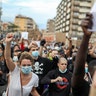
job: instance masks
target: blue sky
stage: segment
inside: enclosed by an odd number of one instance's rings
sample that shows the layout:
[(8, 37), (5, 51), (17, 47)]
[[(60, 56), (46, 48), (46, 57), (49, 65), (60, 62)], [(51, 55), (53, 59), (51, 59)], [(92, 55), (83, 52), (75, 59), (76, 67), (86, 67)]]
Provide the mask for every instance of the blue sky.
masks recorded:
[(50, 19), (54, 18), (56, 15), (56, 9), (59, 4), (61, 1), (62, 0), (2, 0), (3, 4), (2, 2), (2, 10), (3, 12), (2, 17), (2, 21), (6, 22), (10, 21), (13, 22), (16, 15), (20, 14), (26, 16), (33, 18), (35, 22), (36, 22), (39, 27), (39, 29), (45, 29), (46, 27), (47, 20)]

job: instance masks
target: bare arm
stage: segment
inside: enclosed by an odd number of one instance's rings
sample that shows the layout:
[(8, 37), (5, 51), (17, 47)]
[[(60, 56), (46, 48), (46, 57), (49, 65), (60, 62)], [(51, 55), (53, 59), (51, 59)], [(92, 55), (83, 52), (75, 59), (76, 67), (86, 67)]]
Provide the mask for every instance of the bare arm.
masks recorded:
[(4, 53), (5, 57), (6, 63), (9, 70), (12, 71), (13, 71), (15, 67), (15, 63), (12, 61), (11, 54), (11, 50), (10, 45), (13, 38), (13, 36), (10, 32), (9, 34), (7, 34), (6, 38), (5, 42), (6, 41), (5, 54)]
[(31, 93), (32, 96), (40, 96), (35, 87), (33, 87)]
[(43, 46), (40, 46), (39, 53), (40, 56), (42, 56)]
[(69, 48), (71, 52), (72, 49), (72, 42), (71, 38), (68, 38), (69, 44)]
[(90, 15), (86, 17), (88, 19), (83, 20), (82, 23), (82, 27), (84, 34), (83, 39), (81, 43), (80, 47), (77, 54), (76, 60), (74, 66), (74, 70), (72, 80), (72, 87), (82, 86), (82, 84), (84, 77), (85, 72), (84, 67), (85, 69), (85, 63), (87, 55), (87, 51), (89, 40), (90, 38), (92, 33), (90, 31), (89, 33), (87, 29), (89, 25), (88, 24), (90, 23), (90, 19), (92, 19), (92, 16), (91, 18), (92, 14), (90, 17)]

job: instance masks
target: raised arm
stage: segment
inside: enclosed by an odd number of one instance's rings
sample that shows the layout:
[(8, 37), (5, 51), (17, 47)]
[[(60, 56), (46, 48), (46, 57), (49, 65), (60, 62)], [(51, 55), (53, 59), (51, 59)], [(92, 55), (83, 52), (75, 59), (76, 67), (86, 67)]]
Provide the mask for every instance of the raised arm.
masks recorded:
[(40, 44), (39, 55), (42, 56), (42, 54), (43, 48), (46, 42), (45, 38), (44, 40), (43, 38), (40, 42)]
[(15, 67), (15, 63), (12, 61), (11, 54), (11, 47), (10, 49), (11, 42), (13, 38), (13, 34), (12, 33), (8, 33), (10, 34), (7, 34), (5, 41), (6, 42), (5, 51), (5, 57), (7, 66), (10, 71), (13, 71)]
[(83, 82), (82, 84), (84, 78), (85, 70), (84, 71), (85, 65), (85, 63), (87, 55), (87, 51), (89, 40), (91, 36), (92, 33), (88, 31), (88, 28), (91, 23), (92, 25), (92, 15), (88, 14), (90, 15), (87, 15), (85, 19), (82, 21), (81, 25), (84, 33), (80, 47), (77, 54), (76, 60), (74, 66), (74, 70), (72, 80), (72, 87), (75, 87), (82, 86)]

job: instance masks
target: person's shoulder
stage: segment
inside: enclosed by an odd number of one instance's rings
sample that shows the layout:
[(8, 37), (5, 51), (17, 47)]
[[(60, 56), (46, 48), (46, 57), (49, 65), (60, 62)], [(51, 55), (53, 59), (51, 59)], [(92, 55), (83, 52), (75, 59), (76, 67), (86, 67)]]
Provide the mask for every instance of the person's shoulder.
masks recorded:
[(38, 79), (39, 78), (38, 75), (33, 72), (32, 73), (32, 78), (37, 78)]

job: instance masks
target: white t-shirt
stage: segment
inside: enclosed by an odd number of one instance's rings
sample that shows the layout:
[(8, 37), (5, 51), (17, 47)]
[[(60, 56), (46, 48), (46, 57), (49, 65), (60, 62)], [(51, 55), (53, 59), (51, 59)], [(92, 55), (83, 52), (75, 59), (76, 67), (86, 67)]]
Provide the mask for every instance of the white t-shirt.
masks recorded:
[[(8, 88), (8, 96), (21, 96), (21, 87), (20, 74), (20, 68), (16, 66), (14, 70), (14, 72), (13, 70), (10, 74), (10, 82)], [(23, 96), (28, 96), (31, 91), (33, 87), (38, 87), (38, 80), (39, 82), (38, 76), (34, 73), (32, 71), (32, 77), (28, 84), (23, 86), (22, 89), (23, 87)]]

